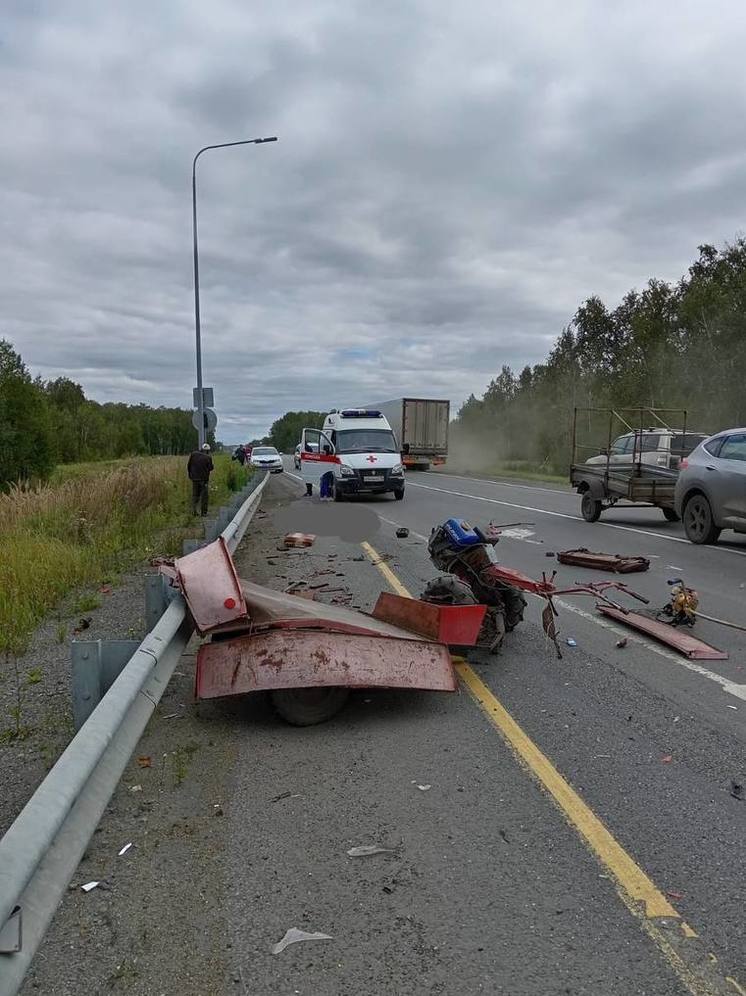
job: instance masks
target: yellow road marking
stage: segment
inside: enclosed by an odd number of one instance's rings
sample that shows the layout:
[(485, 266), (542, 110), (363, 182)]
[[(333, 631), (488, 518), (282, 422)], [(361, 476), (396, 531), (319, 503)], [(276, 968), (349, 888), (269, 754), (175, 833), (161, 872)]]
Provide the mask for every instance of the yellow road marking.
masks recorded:
[[(514, 719), (463, 658), (454, 658), (454, 666), (464, 686), (521, 762), (550, 795), (563, 813), (617, 883), (617, 892), (627, 908), (641, 923), (644, 930), (692, 996), (721, 996), (726, 992), (746, 993), (735, 979), (704, 970), (698, 957), (692, 952), (692, 964), (682, 955), (683, 945), (698, 938), (697, 934), (681, 917), (647, 875), (616, 840), (611, 833)], [(361, 546), (395, 592), (405, 597), (413, 597), (371, 545), (365, 541)], [(678, 938), (672, 938), (655, 922), (654, 917), (677, 920)], [(733, 988), (726, 991), (725, 983)]]
[(369, 543), (363, 542), (361, 545), (373, 564), (377, 567), (394, 591), (398, 594), (404, 597), (412, 597), (410, 592), (405, 587)]

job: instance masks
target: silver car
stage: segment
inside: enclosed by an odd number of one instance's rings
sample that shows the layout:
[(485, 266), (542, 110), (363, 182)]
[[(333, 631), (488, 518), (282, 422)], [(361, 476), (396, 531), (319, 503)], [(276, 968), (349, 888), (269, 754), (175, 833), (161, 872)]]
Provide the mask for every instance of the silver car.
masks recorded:
[(733, 529), (738, 532), (746, 532), (746, 428), (725, 430), (710, 437), (695, 448), (687, 458), (682, 459), (675, 491), (675, 507), (683, 522), (686, 534), (691, 542), (701, 544), (716, 542), (722, 529)]

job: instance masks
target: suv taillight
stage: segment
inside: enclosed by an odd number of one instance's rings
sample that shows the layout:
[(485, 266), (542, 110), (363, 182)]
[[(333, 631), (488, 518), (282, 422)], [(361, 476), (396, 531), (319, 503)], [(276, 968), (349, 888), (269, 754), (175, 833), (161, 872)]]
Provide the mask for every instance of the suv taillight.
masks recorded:
[(679, 465), (678, 465), (680, 470), (686, 469), (688, 466), (688, 460), (686, 457), (682, 457), (679, 461)]

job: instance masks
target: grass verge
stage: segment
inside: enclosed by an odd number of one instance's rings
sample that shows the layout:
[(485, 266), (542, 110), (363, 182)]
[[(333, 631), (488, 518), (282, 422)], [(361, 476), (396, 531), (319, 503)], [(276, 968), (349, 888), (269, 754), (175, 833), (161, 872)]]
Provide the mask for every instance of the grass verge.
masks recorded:
[[(189, 511), (190, 486), (185, 472), (186, 457), (145, 458), (66, 467), (47, 485), (28, 489), (15, 488), (0, 498), (0, 656), (21, 654), (36, 626), (65, 594), (77, 587), (99, 585), (151, 555), (176, 553), (184, 536), (195, 526)], [(218, 507), (246, 482), (249, 472), (233, 463), (227, 455), (217, 454), (210, 489), (211, 506)], [(88, 604), (96, 597), (87, 595)]]

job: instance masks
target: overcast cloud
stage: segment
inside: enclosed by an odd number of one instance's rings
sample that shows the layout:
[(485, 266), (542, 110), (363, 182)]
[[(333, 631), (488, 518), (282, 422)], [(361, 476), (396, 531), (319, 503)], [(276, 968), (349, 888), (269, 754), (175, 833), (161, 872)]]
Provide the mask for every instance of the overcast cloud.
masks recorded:
[(0, 198), (0, 334), (14, 342), (35, 374), (79, 380), (90, 398), (189, 406), (194, 379), (190, 159), (201, 145), (277, 133), (278, 144), (209, 152), (198, 165), (205, 384), (215, 385), (220, 437), (230, 442), (260, 434), (286, 410), (371, 402), (406, 394), (450, 397), (456, 405), (484, 388), (501, 366), (540, 362), (582, 299), (595, 292), (611, 302), (652, 275), (676, 280), (704, 242), (721, 243), (742, 230), (746, 188), (746, 76), (746, 15), (740, 2), (495, 2), (491, 0), (301, 0), (127, 3), (6, 0), (0, 31), (0, 101), (4, 133)]

